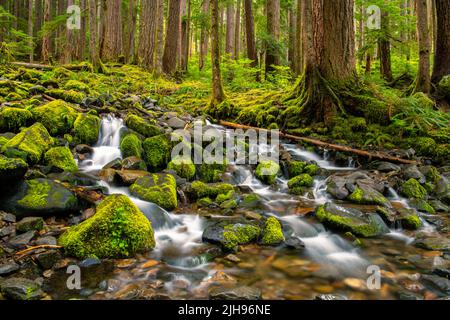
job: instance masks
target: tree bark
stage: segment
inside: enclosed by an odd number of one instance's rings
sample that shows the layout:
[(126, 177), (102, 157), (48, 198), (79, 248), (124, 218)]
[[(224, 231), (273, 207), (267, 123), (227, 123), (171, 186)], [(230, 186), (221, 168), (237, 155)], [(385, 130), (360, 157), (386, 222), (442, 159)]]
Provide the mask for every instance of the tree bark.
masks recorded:
[(156, 66), (156, 72), (159, 74), (163, 73), (162, 72), (162, 59), (164, 51), (164, 0), (157, 0), (158, 9), (157, 20), (157, 46), (155, 62)]
[(241, 30), (240, 25), (241, 27), (241, 0), (237, 0), (235, 16), (235, 20), (234, 41), (234, 46), (233, 59), (238, 60), (240, 55)]
[[(61, 53), (61, 60), (63, 64), (68, 64), (72, 61), (74, 54), (74, 33), (71, 29), (66, 27), (65, 29), (66, 31), (64, 44), (63, 49)], [(74, 0), (67, 0), (67, 6), (70, 6), (74, 4)]]
[(268, 44), (266, 42), (266, 58), (265, 65), (266, 79), (267, 75), (274, 71), (274, 66), (279, 65), (280, 58), (278, 50), (278, 46), (280, 31), (280, 0), (267, 0), (267, 33), (270, 39)]
[(208, 51), (209, 33), (208, 28), (209, 30), (209, 25), (207, 17), (209, 16), (209, 1), (211, 0), (203, 0), (202, 7), (202, 12), (204, 19), (203, 18), (203, 23), (201, 28), (200, 43), (199, 67), (199, 70), (203, 70), (203, 69), (205, 65), (205, 59)]
[(107, 0), (104, 6), (105, 12), (104, 10), (103, 14), (105, 18), (103, 39), (102, 44), (101, 53), (101, 57), (103, 61), (111, 61), (115, 62), (119, 60), (119, 58), (123, 57), (123, 44), (122, 23), (122, 19), (121, 0)]
[[(137, 4), (135, 0), (129, 0), (129, 4), (127, 22), (128, 26), (126, 29), (127, 32), (125, 54), (126, 61), (129, 63), (133, 62), (135, 58), (135, 39), (137, 19)], [(141, 0), (141, 16), (142, 14), (142, 8), (147, 0)], [(156, 15), (151, 17), (152, 23), (156, 23), (156, 21), (154, 22)], [(156, 3), (153, 5), (156, 6)], [(141, 18), (142, 20), (142, 15)]]
[(80, 39), (78, 47), (78, 57), (82, 62), (85, 58), (86, 39), (87, 25), (87, 0), (80, 0), (81, 18), (81, 27), (79, 33), (79, 39)]
[(139, 35), (138, 56), (138, 64), (143, 67), (150, 71), (154, 70), (155, 66), (155, 56), (157, 45), (157, 22), (159, 22), (155, 18), (158, 14), (158, 2), (151, 0), (141, 0), (140, 27)]
[(297, 19), (297, 15), (294, 9), (295, 8), (289, 8), (288, 12), (289, 24), (289, 41), (288, 56), (288, 60), (290, 64), (290, 67), (292, 71), (296, 72), (296, 51), (297, 45), (296, 41), (297, 41), (296, 35)]
[(165, 45), (163, 59), (163, 72), (168, 75), (174, 75), (177, 65), (178, 41), (179, 32), (180, 10), (180, 0), (169, 0), (169, 10), (166, 34)]
[(446, 0), (437, 0), (435, 1), (437, 16), (436, 49), (434, 59), (434, 66), (432, 78), (432, 82), (435, 84), (438, 84), (444, 76), (450, 74), (450, 1)]
[(33, 0), (28, 0), (28, 27), (29, 45), (30, 49), (29, 56), (29, 61), (30, 63), (33, 62), (34, 53), (33, 42), (33, 9), (34, 5)]
[[(42, 43), (42, 59), (44, 63), (48, 63), (49, 62), (51, 49), (50, 44), (50, 35), (47, 31), (43, 36)], [(44, 24), (50, 22), (51, 18), (51, 0), (45, 0), (44, 3), (44, 12), (43, 16)]]
[(222, 85), (221, 73), (220, 64), (220, 54), (219, 31), (219, 15), (218, 0), (211, 0), (210, 4), (211, 8), (211, 50), (212, 68), (213, 84), (212, 93), (212, 97), (211, 106), (217, 106), (225, 100), (225, 96)]
[(430, 93), (431, 87), (430, 64), (430, 48), (431, 46), (430, 41), (428, 21), (427, 12), (427, 0), (416, 0), (417, 24), (417, 29), (419, 48), (419, 61), (418, 72), (415, 85), (414, 92), (423, 92), (427, 94)]
[(183, 72), (187, 71), (189, 55), (189, 48), (190, 40), (189, 42), (190, 30), (191, 8), (191, 0), (185, 0), (187, 1), (181, 23), (181, 43), (180, 64), (180, 68)]
[(303, 0), (297, 0), (297, 11), (296, 15), (297, 19), (296, 21), (296, 25), (295, 58), (294, 62), (296, 75), (301, 75), (303, 71), (304, 67), (304, 55), (303, 44), (304, 40), (303, 11)]
[[(34, 31), (34, 35), (38, 40), (38, 32), (42, 29), (43, 21), (43, 4), (42, 0), (35, 0), (35, 12)], [(35, 54), (35, 59), (39, 61), (41, 59), (42, 49), (42, 42), (40, 41), (36, 41)]]
[(97, 30), (98, 32), (97, 21), (97, 5), (96, 0), (89, 0), (89, 30), (90, 34), (89, 43), (90, 58), (93, 65), (95, 71), (99, 71), (100, 64), (99, 53), (98, 41), (98, 37)]
[(235, 11), (233, 3), (228, 3), (226, 11), (226, 36), (225, 53), (232, 57), (234, 52), (235, 20)]
[[(248, 58), (252, 61), (251, 67), (256, 68), (258, 65), (258, 59), (257, 55), (256, 46), (254, 26), (254, 20), (252, 4), (252, 0), (244, 0), (245, 15), (246, 35), (247, 54)], [(257, 75), (257, 79), (259, 79), (259, 75)]]
[(391, 44), (389, 39), (390, 35), (389, 24), (389, 17), (387, 12), (383, 11), (382, 14), (381, 24), (382, 26), (382, 35), (379, 39), (378, 42), (380, 61), (380, 71), (382, 76), (386, 81), (391, 82), (393, 79), (391, 64)]

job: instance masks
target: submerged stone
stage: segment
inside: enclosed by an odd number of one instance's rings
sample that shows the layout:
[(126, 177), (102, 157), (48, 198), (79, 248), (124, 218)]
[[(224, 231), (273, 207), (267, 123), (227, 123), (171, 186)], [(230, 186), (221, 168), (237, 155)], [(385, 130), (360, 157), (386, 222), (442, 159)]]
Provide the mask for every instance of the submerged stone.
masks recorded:
[(0, 284), (2, 294), (8, 298), (15, 300), (38, 300), (43, 298), (44, 294), (39, 285), (34, 281), (28, 279), (22, 278), (9, 278)]

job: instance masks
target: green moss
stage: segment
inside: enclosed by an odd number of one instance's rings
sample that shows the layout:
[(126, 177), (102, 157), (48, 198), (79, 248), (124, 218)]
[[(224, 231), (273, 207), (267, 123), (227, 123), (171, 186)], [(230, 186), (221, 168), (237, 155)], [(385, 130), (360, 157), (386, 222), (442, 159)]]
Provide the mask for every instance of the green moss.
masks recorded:
[(224, 201), (220, 204), (220, 208), (226, 210), (232, 210), (237, 208), (238, 206), (237, 201), (233, 199), (232, 199)]
[(201, 198), (208, 197), (213, 198), (215, 199), (218, 195), (222, 194), (226, 194), (230, 192), (230, 191), (234, 191), (234, 187), (232, 185), (223, 183), (215, 184), (207, 184), (201, 181), (196, 181), (191, 184), (192, 192), (195, 198), (199, 199)]
[(64, 171), (70, 172), (74, 172), (78, 170), (77, 164), (76, 164), (72, 154), (69, 148), (65, 147), (56, 147), (49, 150), (45, 153), (44, 158), (46, 164), (60, 169)]
[(100, 130), (101, 120), (98, 116), (90, 114), (79, 114), (74, 123), (74, 130), (76, 139), (79, 143), (91, 145), (97, 142)]
[(212, 163), (210, 164), (202, 163), (199, 169), (199, 172), (201, 180), (208, 183), (214, 183), (220, 181), (220, 180), (228, 165), (225, 163)]
[(223, 245), (225, 249), (230, 250), (236, 250), (237, 246), (243, 244), (247, 244), (255, 240), (260, 236), (261, 230), (257, 226), (246, 224), (235, 224), (233, 225), (229, 225), (225, 226), (223, 233), (224, 241)]
[(176, 183), (175, 179), (172, 175), (166, 174), (152, 174), (138, 179), (130, 188), (131, 193), (136, 196), (145, 201), (148, 201), (154, 203), (167, 210), (172, 210), (178, 207), (177, 196)]
[(213, 203), (213, 201), (208, 197), (204, 197), (206, 198), (202, 198), (198, 200), (197, 201), (197, 205), (201, 207), (208, 207), (212, 205)]
[(30, 111), (24, 109), (5, 107), (0, 110), (0, 131), (5, 132), (18, 132), (22, 127), (26, 127), (30, 121), (32, 117), (32, 115)]
[(153, 137), (159, 135), (161, 135), (161, 129), (156, 126), (149, 123), (144, 119), (143, 119), (138, 116), (132, 114), (128, 116), (127, 117), (125, 121), (127, 127), (133, 130), (146, 137), (147, 138)]
[(0, 151), (1, 149), (9, 140), (9, 139), (3, 136), (0, 136)]
[(289, 189), (292, 189), (300, 187), (306, 187), (308, 188), (313, 186), (314, 182), (313, 178), (308, 174), (302, 174), (300, 175), (295, 177), (288, 181), (288, 185)]
[(413, 98), (417, 100), (419, 106), (423, 108), (432, 108), (436, 105), (435, 104), (427, 95), (422, 92), (418, 92), (413, 95)]
[(359, 204), (364, 204), (371, 205), (369, 204), (378, 205), (384, 205), (388, 203), (389, 202), (383, 195), (378, 192), (374, 190), (366, 191), (364, 189), (357, 187), (354, 192), (349, 195), (347, 199), (351, 201), (352, 202)]
[(407, 229), (416, 230), (421, 228), (423, 224), (419, 217), (415, 214), (411, 214), (413, 213), (402, 216), (400, 219), (397, 220), (401, 221), (402, 227), (403, 227)]
[(76, 111), (66, 103), (60, 100), (55, 100), (43, 106), (32, 109), (32, 113), (35, 120), (42, 123), (52, 135), (62, 135), (70, 132), (78, 115)]
[(305, 173), (304, 171), (307, 164), (306, 162), (296, 161), (291, 161), (293, 162), (289, 162), (288, 167), (289, 176), (293, 178), (302, 174)]
[(83, 259), (88, 257), (107, 258), (116, 258), (129, 257), (139, 252), (149, 250), (155, 247), (155, 243), (154, 234), (150, 222), (130, 200), (129, 198), (123, 195), (112, 195), (105, 199), (98, 205), (96, 214), (92, 217), (78, 225), (71, 228), (60, 237), (59, 242), (64, 248), (66, 253), (79, 259)]
[(144, 158), (148, 166), (149, 171), (154, 172), (165, 169), (170, 161), (171, 153), (171, 143), (166, 135), (159, 135), (146, 139), (143, 144), (144, 154)]
[(280, 221), (274, 217), (269, 217), (265, 222), (265, 224), (263, 232), (262, 243), (265, 245), (277, 245), (281, 243), (285, 240), (282, 230), (282, 227)]
[(234, 190), (232, 190), (225, 194), (220, 194), (216, 197), (216, 201), (219, 205), (229, 200), (231, 200), (233, 199), (235, 194)]
[(445, 75), (441, 80), (438, 85), (438, 89), (440, 93), (448, 99), (450, 99), (450, 75)]
[(46, 91), (46, 94), (54, 98), (63, 100), (67, 102), (79, 104), (81, 104), (84, 98), (85, 98), (85, 94), (82, 93), (74, 90), (53, 89), (51, 89)]
[(90, 90), (88, 85), (82, 82), (75, 80), (70, 80), (64, 85), (64, 89), (67, 90), (71, 90), (80, 91), (84, 92), (88, 94), (90, 93)]
[(257, 167), (256, 170), (255, 174), (258, 179), (263, 182), (267, 184), (271, 184), (275, 183), (276, 179), (277, 176), (280, 171), (280, 167), (279, 164), (271, 160), (267, 160), (269, 161), (261, 161)]
[(42, 183), (38, 180), (30, 180), (26, 182), (28, 186), (28, 191), (26, 195), (21, 199), (18, 202), (19, 205), (32, 209), (38, 209), (47, 206), (47, 200), (51, 186), (47, 183)]
[(122, 140), (120, 146), (123, 158), (126, 158), (134, 156), (140, 158), (142, 157), (142, 152), (143, 152), (141, 140), (134, 134), (127, 134)]
[(168, 169), (176, 171), (177, 175), (188, 180), (192, 180), (195, 176), (196, 172), (196, 167), (193, 163), (190, 157), (188, 157), (176, 156), (168, 165)]
[(423, 199), (427, 196), (427, 192), (425, 188), (421, 186), (419, 182), (412, 178), (405, 182), (404, 182), (401, 188), (401, 194), (409, 198)]
[(2, 152), (6, 154), (15, 154), (23, 156), (28, 162), (34, 164), (39, 162), (44, 152), (46, 152), (53, 144), (53, 140), (46, 129), (41, 123), (37, 123), (32, 126), (24, 130), (6, 143), (2, 148)]
[(433, 156), (435, 153), (437, 145), (434, 139), (433, 138), (425, 137), (418, 137), (413, 139), (413, 146), (416, 151), (417, 151), (419, 155), (426, 156)]
[(4, 182), (21, 179), (25, 174), (28, 168), (27, 163), (23, 160), (19, 158), (8, 158), (0, 154), (0, 182)]
[(436, 212), (434, 208), (426, 201), (421, 199), (414, 199), (410, 201), (412, 206), (416, 208), (417, 210), (431, 214), (435, 214)]

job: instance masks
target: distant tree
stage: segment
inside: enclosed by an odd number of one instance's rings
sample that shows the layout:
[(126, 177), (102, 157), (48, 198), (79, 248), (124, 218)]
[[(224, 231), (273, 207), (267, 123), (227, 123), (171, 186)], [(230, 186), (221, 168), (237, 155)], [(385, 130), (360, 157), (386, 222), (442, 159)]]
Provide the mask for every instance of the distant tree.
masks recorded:
[(217, 106), (225, 100), (225, 96), (222, 84), (221, 72), (220, 63), (220, 54), (219, 31), (219, 11), (218, 0), (211, 0), (210, 4), (211, 8), (211, 48), (212, 70), (213, 81), (212, 88), (212, 97), (211, 106)]
[(102, 60), (107, 61), (117, 61), (123, 57), (123, 48), (122, 19), (121, 0), (109, 0), (104, 2), (104, 10), (103, 14), (105, 18), (104, 25), (104, 31), (102, 44), (101, 51), (101, 56)]
[(417, 29), (419, 48), (419, 62), (417, 78), (416, 77), (414, 92), (419, 92), (430, 93), (431, 87), (430, 64), (430, 51), (431, 47), (428, 22), (427, 7), (427, 0), (416, 0), (417, 25)]
[(450, 74), (450, 0), (435, 0), (437, 19), (436, 46), (435, 54), (434, 59), (434, 66), (432, 78), (432, 82), (435, 84), (438, 84), (442, 78), (446, 75)]
[(166, 33), (163, 60), (162, 59), (163, 72), (168, 75), (174, 75), (177, 65), (177, 61), (179, 29), (180, 13), (180, 0), (169, 0), (169, 7)]

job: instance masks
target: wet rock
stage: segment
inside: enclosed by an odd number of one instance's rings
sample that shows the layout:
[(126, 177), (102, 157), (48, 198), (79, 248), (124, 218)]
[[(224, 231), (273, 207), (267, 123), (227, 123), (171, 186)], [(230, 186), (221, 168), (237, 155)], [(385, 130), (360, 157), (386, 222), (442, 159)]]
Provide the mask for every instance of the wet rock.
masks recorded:
[(36, 245), (57, 245), (57, 239), (55, 237), (51, 236), (44, 236), (46, 237), (42, 237), (36, 240)]
[(79, 207), (79, 204), (76, 196), (69, 190), (62, 185), (54, 181), (46, 179), (36, 179), (23, 182), (17, 193), (5, 201), (5, 207), (11, 212), (18, 216), (40, 216), (59, 215), (63, 214), (66, 215), (77, 211)]
[(243, 220), (237, 221), (224, 221), (213, 223), (206, 227), (202, 236), (203, 241), (215, 244), (219, 244), (226, 250), (236, 250), (238, 245), (247, 244), (258, 239), (261, 233), (260, 227), (251, 222)]
[(317, 296), (316, 295), (315, 300), (327, 301), (336, 300), (348, 300), (348, 298), (342, 295), (330, 294), (321, 294)]
[(43, 229), (44, 227), (44, 220), (40, 217), (26, 217), (20, 221), (16, 224), (16, 228), (17, 232), (22, 233), (35, 230), (35, 231), (39, 231)]
[(51, 269), (56, 263), (62, 257), (59, 251), (53, 250), (41, 253), (35, 255), (35, 258), (39, 265), (39, 266), (45, 270)]
[(15, 223), (16, 221), (16, 217), (12, 214), (0, 211), (0, 221), (3, 221), (7, 223)]
[(2, 190), (5, 186), (9, 186), (10, 183), (15, 183), (23, 178), (28, 169), (28, 164), (24, 160), (16, 158), (8, 158), (0, 154), (0, 187)]
[(319, 207), (316, 211), (317, 218), (323, 223), (330, 228), (345, 232), (349, 231), (358, 236), (369, 237), (378, 236), (384, 234), (389, 233), (389, 229), (380, 217), (375, 214), (367, 214), (352, 208), (345, 208), (328, 202), (326, 205)]
[(79, 263), (78, 265), (83, 268), (90, 268), (88, 267), (96, 266), (101, 264), (101, 260), (94, 258), (87, 258)]
[(335, 198), (339, 200), (343, 200), (346, 199), (349, 194), (349, 192), (345, 186), (346, 185), (346, 181), (340, 177), (332, 177), (327, 183), (327, 187), (326, 191)]
[(111, 169), (120, 170), (122, 167), (122, 162), (120, 158), (116, 158), (118, 159), (113, 160), (104, 166), (102, 169)]
[(231, 289), (223, 288), (214, 288), (210, 290), (209, 295), (210, 299), (215, 300), (260, 300), (262, 297), (261, 291), (255, 288), (243, 286), (244, 287), (240, 287)]
[(421, 277), (421, 281), (426, 285), (428, 285), (435, 289), (436, 289), (449, 296), (450, 292), (450, 280), (446, 278), (434, 275), (422, 275)]
[(16, 263), (13, 260), (12, 262), (8, 262), (4, 264), (0, 264), (0, 276), (6, 276), (11, 274), (19, 270), (20, 268), (20, 266)]
[(167, 122), (167, 123), (171, 128), (176, 129), (184, 129), (186, 125), (186, 122), (183, 120), (177, 117), (171, 117)]
[(390, 202), (380, 193), (376, 190), (367, 185), (361, 184), (358, 183), (358, 187), (348, 196), (348, 200), (355, 203), (360, 204), (372, 204), (377, 205), (390, 206)]
[(126, 170), (141, 170), (146, 171), (147, 165), (146, 167), (145, 161), (135, 156), (133, 156), (131, 157), (125, 158), (122, 162), (122, 168)]
[(411, 209), (401, 208), (402, 209), (398, 209), (398, 216), (396, 217), (396, 221), (399, 221), (404, 228), (412, 230), (416, 230), (422, 227), (423, 223), (422, 222), (416, 213), (415, 210)]
[(17, 236), (16, 236), (9, 240), (9, 241), (8, 245), (16, 249), (22, 249), (26, 247), (36, 235), (36, 231), (30, 231)]
[(441, 202), (442, 201), (436, 200), (431, 200), (427, 202), (433, 207), (435, 211), (440, 212), (448, 212), (450, 211), (450, 207)]
[(0, 228), (0, 238), (8, 236), (15, 235), (16, 230), (15, 226), (11, 225), (9, 226), (5, 226), (7, 227)]
[(176, 181), (172, 175), (164, 174), (151, 174), (138, 179), (130, 188), (131, 193), (136, 196), (142, 200), (154, 203), (158, 205), (167, 210), (172, 210), (177, 208), (178, 204), (176, 188)]
[(116, 175), (117, 171), (114, 169), (102, 169), (99, 173), (99, 178), (104, 181), (111, 184), (112, 183), (114, 182)]
[(146, 176), (150, 175), (151, 174), (146, 171), (136, 170), (119, 170), (121, 171), (116, 171), (116, 175), (118, 179), (122, 183), (125, 185), (129, 186), (133, 184), (139, 179)]
[(0, 283), (2, 294), (6, 297), (10, 299), (17, 300), (37, 300), (43, 298), (44, 294), (39, 285), (34, 281), (28, 279), (22, 278), (10, 278)]
[(433, 274), (438, 275), (438, 276), (446, 278), (450, 280), (450, 269), (438, 268), (437, 268), (433, 270)]
[(74, 151), (79, 154), (86, 154), (90, 155), (91, 154), (95, 151), (94, 150), (91, 146), (84, 144), (80, 144), (75, 147)]
[(405, 180), (414, 179), (418, 181), (418, 182), (422, 184), (426, 182), (426, 178), (424, 174), (421, 172), (419, 170), (416, 165), (411, 165), (413, 166), (409, 166), (403, 171), (403, 175), (405, 179)]
[(392, 163), (388, 162), (380, 161), (381, 162), (376, 162), (370, 165), (370, 168), (372, 168), (380, 172), (397, 172), (401, 170), (401, 167)]
[(413, 198), (416, 199), (423, 199), (427, 196), (427, 192), (425, 188), (422, 186), (420, 184), (416, 179), (412, 178), (410, 178), (410, 179), (403, 183), (400, 189), (400, 193), (404, 196), (411, 199)]
[(287, 248), (292, 249), (298, 250), (302, 250), (305, 248), (305, 244), (304, 243), (300, 238), (296, 236), (292, 236), (292, 237), (287, 238), (284, 243), (285, 244)]
[(433, 251), (450, 251), (450, 239), (447, 237), (425, 237), (423, 238), (419, 238), (415, 240), (414, 245), (417, 247)]

